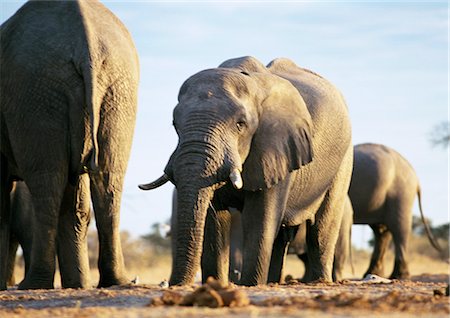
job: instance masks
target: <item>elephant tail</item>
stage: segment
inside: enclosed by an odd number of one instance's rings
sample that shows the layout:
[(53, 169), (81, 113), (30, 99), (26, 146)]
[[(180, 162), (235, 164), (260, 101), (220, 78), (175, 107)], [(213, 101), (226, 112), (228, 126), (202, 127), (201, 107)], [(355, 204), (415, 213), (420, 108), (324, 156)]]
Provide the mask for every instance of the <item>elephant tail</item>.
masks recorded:
[(96, 76), (95, 72), (93, 68), (89, 67), (84, 73), (85, 90), (87, 110), (89, 115), (90, 121), (90, 129), (91, 135), (92, 149), (88, 157), (88, 161), (87, 166), (88, 170), (93, 172), (98, 171), (98, 141), (97, 137), (99, 124), (100, 112), (100, 107), (101, 101), (98, 101), (97, 94), (95, 86), (96, 86), (95, 80)]
[(90, 5), (86, 2), (78, 1), (74, 4), (78, 7), (78, 12), (83, 28), (83, 33), (80, 39), (80, 42), (76, 49), (74, 56), (74, 62), (84, 82), (85, 98), (86, 111), (89, 117), (90, 137), (92, 145), (92, 149), (86, 158), (84, 164), (88, 171), (96, 172), (99, 168), (98, 163), (99, 152), (98, 139), (98, 132), (100, 120), (100, 111), (103, 97), (99, 89), (99, 74), (101, 66), (100, 64), (104, 62), (99, 54), (102, 51), (98, 49), (99, 42), (96, 32), (95, 25), (92, 21), (93, 19)]
[(100, 110), (103, 98), (99, 92), (98, 77), (98, 72), (96, 62), (91, 51), (93, 51), (91, 42), (92, 42), (89, 28), (86, 27), (87, 57), (86, 54), (80, 66), (82, 75), (84, 81), (86, 110), (89, 117), (90, 130), (90, 135), (92, 146), (90, 153), (87, 157), (85, 165), (86, 165), (88, 171), (96, 172), (99, 168), (98, 163), (99, 150), (98, 141), (98, 133), (100, 118)]
[(443, 254), (443, 250), (432, 233), (427, 221), (426, 222), (422, 207), (421, 198), (421, 192), (420, 185), (417, 190), (419, 208), (423, 224), (424, 224), (425, 231), (429, 240), (431, 244), (441, 255)]

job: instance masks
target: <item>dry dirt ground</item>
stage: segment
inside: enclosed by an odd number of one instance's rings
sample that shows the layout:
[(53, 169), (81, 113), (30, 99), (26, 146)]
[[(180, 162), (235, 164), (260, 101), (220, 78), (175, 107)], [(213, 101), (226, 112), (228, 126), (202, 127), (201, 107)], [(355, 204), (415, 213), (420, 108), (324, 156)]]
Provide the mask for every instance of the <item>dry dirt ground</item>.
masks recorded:
[(352, 280), (330, 284), (292, 284), (256, 287), (233, 287), (248, 297), (250, 303), (242, 307), (231, 307), (213, 308), (166, 305), (160, 301), (162, 295), (172, 294), (184, 296), (193, 292), (199, 286), (170, 288), (162, 288), (157, 285), (132, 285), (124, 287), (84, 290), (65, 289), (24, 291), (12, 289), (0, 293), (0, 317), (152, 317), (312, 317), (448, 317), (450, 313), (449, 297), (443, 295), (449, 279), (448, 275), (421, 275), (407, 281), (394, 281), (389, 284), (361, 284)]
[[(199, 288), (199, 284), (189, 287), (161, 288), (157, 283), (141, 278), (141, 284), (101, 289), (79, 290), (58, 288), (51, 290), (20, 291), (15, 288), (0, 292), (0, 317), (14, 318), (19, 317), (174, 317), (290, 317), (450, 317), (450, 298), (445, 295), (445, 288), (449, 281), (448, 263), (436, 263), (426, 259), (420, 259), (411, 280), (401, 281), (395, 280), (388, 284), (364, 284), (354, 278), (331, 284), (303, 284), (299, 283), (253, 287), (233, 287), (230, 292), (237, 293), (244, 299), (241, 304), (250, 303), (242, 307), (230, 307), (214, 308), (191, 306), (170, 305), (174, 298), (190, 295)], [(165, 266), (161, 271), (161, 265), (159, 271), (155, 268), (151, 274), (158, 280), (168, 274), (169, 267)], [(352, 277), (360, 277), (363, 268), (357, 268)], [(291, 263), (298, 269), (298, 260), (291, 257)], [(428, 274), (417, 275), (417, 267), (423, 274), (426, 267)], [(297, 277), (295, 271), (287, 272)], [(291, 270), (288, 263), (287, 270)]]

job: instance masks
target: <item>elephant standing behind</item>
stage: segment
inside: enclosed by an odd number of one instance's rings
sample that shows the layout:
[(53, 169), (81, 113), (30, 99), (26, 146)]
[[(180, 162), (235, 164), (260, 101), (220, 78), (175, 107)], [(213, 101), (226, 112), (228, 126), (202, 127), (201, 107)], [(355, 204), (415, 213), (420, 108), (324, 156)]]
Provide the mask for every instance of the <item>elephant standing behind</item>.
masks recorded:
[(13, 179), (24, 180), (30, 191), (35, 210), (33, 244), (30, 267), (19, 289), (53, 288), (55, 268), (56, 240), (66, 243), (59, 246), (58, 257), (60, 261), (63, 287), (90, 287), (87, 251), (85, 242), (91, 197), (95, 214), (100, 246), (99, 265), (100, 276), (99, 287), (128, 283), (125, 272), (119, 233), (119, 212), (123, 183), (129, 157), (136, 115), (139, 69), (137, 53), (129, 33), (117, 17), (97, 1), (29, 1), (1, 26), (0, 64), (1, 86), (1, 175), (0, 246), (0, 289), (6, 289), (6, 264), (10, 227), (9, 195)]
[(369, 273), (375, 274), (380, 276), (384, 276), (383, 259), (392, 235), (395, 247), (395, 264), (390, 277), (403, 279), (409, 277), (407, 257), (408, 242), (412, 226), (412, 208), (416, 195), (418, 196), (419, 207), (422, 219), (430, 242), (437, 250), (442, 251), (432, 234), (424, 218), (421, 202), (421, 192), (418, 178), (411, 164), (396, 151), (384, 145), (368, 143), (354, 146), (354, 162), (353, 173), (349, 190), (349, 194), (354, 210), (354, 224), (369, 224), (374, 233), (375, 244), (369, 267), (364, 276)]
[(179, 137), (178, 145), (169, 160), (163, 176), (155, 181), (139, 187), (149, 190), (161, 185), (170, 180), (176, 185), (178, 193), (176, 228), (172, 229), (174, 253), (170, 285), (191, 284), (201, 263), (204, 281), (209, 275), (221, 280), (228, 280), (230, 207), (242, 211), (243, 237), (243, 266), (240, 285), (266, 284), (271, 268), (282, 268), (287, 244), (287, 233), (308, 219), (315, 218), (316, 222), (311, 227), (307, 240), (313, 270), (311, 280), (331, 281), (334, 250), (338, 234), (338, 229), (351, 176), (352, 160), (351, 130), (347, 107), (341, 94), (333, 85), (319, 75), (299, 67), (288, 59), (274, 59), (267, 67), (251, 56), (226, 61), (218, 67), (199, 72), (185, 81), (180, 90), (172, 121)]

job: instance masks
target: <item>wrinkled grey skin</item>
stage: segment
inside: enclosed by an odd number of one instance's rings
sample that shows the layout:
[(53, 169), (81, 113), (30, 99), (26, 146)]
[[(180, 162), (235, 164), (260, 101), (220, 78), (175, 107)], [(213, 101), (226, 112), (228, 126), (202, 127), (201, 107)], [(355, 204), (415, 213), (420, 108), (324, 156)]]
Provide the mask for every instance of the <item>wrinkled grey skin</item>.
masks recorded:
[[(364, 276), (369, 273), (384, 276), (383, 259), (392, 235), (395, 247), (395, 263), (390, 278), (403, 279), (410, 277), (408, 266), (407, 257), (408, 241), (412, 226), (412, 207), (417, 194), (422, 221), (424, 217), (421, 205), (421, 194), (419, 180), (413, 168), (407, 160), (394, 150), (383, 145), (367, 143), (354, 146), (354, 163), (353, 174), (349, 191), (349, 195), (353, 205), (354, 213), (354, 224), (369, 224), (374, 233), (375, 244), (369, 267)], [(426, 222), (424, 222), (428, 237), (432, 245), (440, 252), (441, 249), (432, 235)]]
[[(341, 223), (338, 237), (335, 249), (333, 267), (333, 281), (339, 281), (343, 279), (343, 269), (349, 260), (351, 264), (351, 233), (353, 221), (353, 209), (349, 198), (347, 197)], [(295, 254), (305, 263), (305, 273), (301, 281), (310, 281), (309, 277), (311, 273), (310, 267), (308, 263), (308, 256), (306, 242), (307, 227), (311, 225), (308, 220), (306, 223), (300, 225), (296, 235), (292, 243), (289, 245), (288, 254)]]
[[(11, 200), (11, 233), (9, 247), (7, 273), (7, 285), (12, 286), (16, 284), (15, 279), (15, 262), (18, 246), (20, 245), (23, 253), (25, 268), (25, 274), (27, 273), (31, 262), (31, 255), (33, 239), (34, 223), (33, 225), (34, 209), (32, 203), (32, 196), (24, 181), (14, 181), (10, 196)], [(64, 264), (65, 261), (72, 261), (68, 252), (71, 252), (71, 238), (64, 233), (59, 233), (58, 236), (57, 247), (61, 277), (64, 284), (72, 273), (66, 273), (63, 271), (71, 268), (71, 264)], [(90, 215), (86, 215), (86, 223), (82, 233), (79, 233), (81, 241), (84, 245), (80, 247), (85, 257), (79, 269), (83, 274), (84, 284), (89, 284), (90, 274), (88, 259), (87, 230), (90, 219)], [(77, 208), (83, 211), (86, 208)], [(87, 187), (86, 191), (90, 191)]]
[(173, 115), (175, 128), (179, 137), (179, 142), (165, 169), (165, 176), (147, 185), (141, 185), (141, 189), (153, 189), (169, 179), (176, 185), (178, 193), (177, 227), (173, 237), (175, 244), (170, 285), (192, 284), (202, 258), (203, 278), (211, 276), (223, 281), (228, 281), (229, 254), (230, 206), (242, 211), (243, 237), (243, 266), (240, 285), (254, 285), (267, 283), (270, 261), (282, 263), (287, 245), (285, 232), (314, 217), (317, 221), (311, 228), (308, 243), (313, 271), (311, 280), (331, 281), (334, 250), (344, 203), (350, 179), (352, 163), (351, 128), (346, 105), (340, 93), (327, 81), (315, 73), (303, 69), (286, 59), (276, 59), (266, 67), (252, 56), (225, 61), (220, 67), (202, 71), (192, 76), (182, 85)]
[(33, 245), (30, 267), (25, 278), (19, 285), (20, 289), (52, 288), (55, 269), (56, 240), (68, 240), (66, 251), (59, 256), (68, 267), (62, 269), (63, 287), (91, 287), (85, 274), (87, 255), (83, 247), (89, 212), (90, 188), (100, 243), (99, 267), (100, 275), (99, 287), (127, 283), (119, 235), (119, 213), (123, 181), (127, 166), (134, 128), (139, 74), (138, 57), (130, 35), (121, 22), (105, 7), (96, 1), (32, 1), (27, 3), (14, 15), (1, 26), (1, 176), (0, 251), (0, 289), (6, 289), (6, 265), (10, 226), (9, 195), (13, 179), (23, 179), (30, 190), (35, 211)]

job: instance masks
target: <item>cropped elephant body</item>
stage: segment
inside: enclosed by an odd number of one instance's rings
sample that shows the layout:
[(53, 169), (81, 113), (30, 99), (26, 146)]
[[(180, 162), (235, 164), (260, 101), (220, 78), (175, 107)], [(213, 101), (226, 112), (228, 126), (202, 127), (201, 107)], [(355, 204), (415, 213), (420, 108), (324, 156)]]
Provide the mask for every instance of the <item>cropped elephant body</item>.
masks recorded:
[(124, 283), (125, 279), (118, 226), (121, 191), (130, 151), (135, 122), (139, 68), (137, 55), (131, 36), (121, 22), (105, 7), (97, 1), (29, 1), (1, 26), (1, 166), (1, 185), (2, 191), (0, 221), (0, 288), (5, 288), (6, 248), (9, 237), (9, 193), (13, 179), (24, 180), (30, 190), (37, 215), (30, 269), (19, 288), (52, 288), (55, 264), (56, 235), (73, 242), (73, 249), (58, 255), (66, 259), (63, 263), (72, 265), (62, 270), (64, 287), (88, 287), (86, 268), (87, 256), (83, 250), (91, 190), (100, 241), (100, 286)]
[[(418, 178), (410, 163), (396, 151), (383, 145), (375, 144), (362, 144), (354, 146), (354, 163), (352, 179), (349, 190), (349, 194), (354, 210), (354, 224), (367, 224), (371, 226), (375, 236), (375, 244), (369, 268), (365, 274), (371, 273), (383, 276), (384, 272), (383, 259), (392, 235), (395, 247), (395, 264), (390, 278), (409, 278), (409, 271), (407, 261), (407, 255), (408, 241), (412, 226), (412, 208), (415, 199), (418, 195), (420, 212), (423, 220), (424, 218), (421, 203), (421, 192)], [(441, 249), (431, 234), (428, 225), (424, 222), (430, 242), (439, 250)]]
[(175, 249), (170, 285), (191, 283), (202, 259), (203, 278), (210, 276), (227, 280), (230, 219), (230, 207), (242, 211), (243, 241), (243, 266), (240, 285), (266, 284), (270, 269), (281, 268), (286, 250), (288, 233), (307, 219), (315, 219), (308, 242), (314, 267), (312, 279), (330, 281), (334, 247), (337, 236), (336, 224), (340, 219), (350, 179), (352, 162), (351, 132), (346, 106), (341, 94), (327, 81), (316, 74), (298, 67), (288, 59), (276, 59), (266, 67), (251, 56), (226, 61), (217, 68), (199, 72), (185, 81), (180, 90), (179, 102), (174, 111), (174, 125), (179, 137), (179, 142), (165, 169), (166, 176), (140, 188), (153, 189), (169, 179), (176, 185), (178, 194), (176, 230), (173, 239)]

